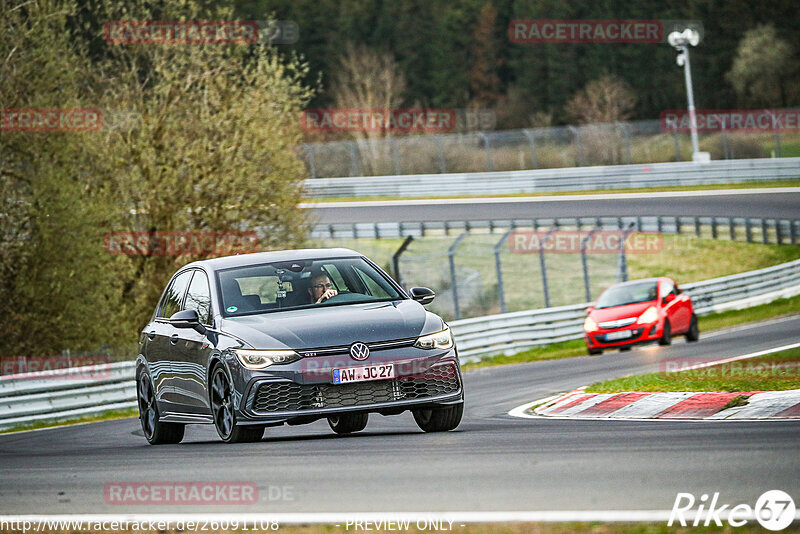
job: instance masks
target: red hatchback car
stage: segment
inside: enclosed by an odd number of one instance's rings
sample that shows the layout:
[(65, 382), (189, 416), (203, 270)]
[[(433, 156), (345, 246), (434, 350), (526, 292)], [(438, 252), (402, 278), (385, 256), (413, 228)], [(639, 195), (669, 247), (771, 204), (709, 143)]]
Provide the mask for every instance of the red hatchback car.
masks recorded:
[(606, 349), (630, 350), (631, 346), (635, 344), (657, 341), (661, 345), (670, 345), (673, 335), (685, 335), (687, 341), (693, 342), (699, 339), (698, 323), (690, 297), (682, 292), (674, 281), (665, 277), (626, 282), (614, 285), (602, 293), (593, 307), (588, 308), (588, 316), (584, 322), (585, 337), (588, 353), (592, 355), (600, 354)]

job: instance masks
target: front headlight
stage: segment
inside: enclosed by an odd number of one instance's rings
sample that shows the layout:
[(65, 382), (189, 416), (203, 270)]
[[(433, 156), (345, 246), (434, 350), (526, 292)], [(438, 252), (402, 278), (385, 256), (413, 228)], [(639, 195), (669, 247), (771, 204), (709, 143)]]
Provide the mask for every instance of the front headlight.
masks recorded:
[(644, 312), (638, 317), (637, 322), (639, 324), (647, 324), (652, 323), (658, 320), (658, 313), (655, 307), (651, 306)]
[(274, 364), (284, 364), (296, 361), (301, 358), (296, 352), (289, 350), (274, 350), (276, 351), (264, 350), (236, 349), (235, 352), (240, 362), (246, 367), (252, 369), (263, 369)]
[(450, 349), (453, 345), (453, 340), (449, 327), (444, 330), (418, 338), (414, 345), (415, 347), (425, 349)]
[(598, 326), (596, 322), (590, 317), (587, 317), (584, 323), (584, 330), (587, 332), (592, 332), (598, 330)]

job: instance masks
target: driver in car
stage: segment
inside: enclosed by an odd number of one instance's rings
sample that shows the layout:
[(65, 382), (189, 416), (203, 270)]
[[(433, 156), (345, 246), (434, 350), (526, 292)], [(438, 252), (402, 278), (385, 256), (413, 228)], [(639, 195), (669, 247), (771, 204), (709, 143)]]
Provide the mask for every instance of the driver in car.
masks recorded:
[(330, 279), (327, 274), (323, 272), (320, 272), (311, 277), (311, 284), (308, 290), (311, 303), (319, 304), (332, 297), (338, 294), (338, 292), (333, 286)]

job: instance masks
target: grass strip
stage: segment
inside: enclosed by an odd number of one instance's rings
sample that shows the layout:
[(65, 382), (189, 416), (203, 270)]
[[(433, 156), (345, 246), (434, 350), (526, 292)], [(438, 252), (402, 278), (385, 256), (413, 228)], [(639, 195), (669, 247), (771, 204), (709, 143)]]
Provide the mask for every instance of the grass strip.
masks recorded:
[[(661, 372), (633, 375), (596, 383), (587, 388), (587, 392), (598, 393), (612, 393), (632, 391), (655, 392), (711, 391), (730, 392), (761, 391), (781, 391), (795, 389), (800, 389), (800, 348), (795, 348), (764, 356), (720, 364), (702, 368), (681, 370), (670, 372), (670, 368), (679, 369), (691, 366), (692, 362), (666, 362)], [(746, 403), (746, 398), (735, 397), (729, 404), (736, 406)]]

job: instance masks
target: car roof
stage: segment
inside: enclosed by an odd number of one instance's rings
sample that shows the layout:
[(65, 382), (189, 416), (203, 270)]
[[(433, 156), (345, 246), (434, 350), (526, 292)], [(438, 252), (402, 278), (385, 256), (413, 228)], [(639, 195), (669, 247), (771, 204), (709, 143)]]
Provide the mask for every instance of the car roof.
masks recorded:
[(359, 257), (363, 255), (348, 248), (319, 248), (315, 249), (304, 249), (286, 250), (241, 254), (215, 258), (193, 262), (185, 267), (202, 267), (214, 271), (237, 267), (242, 267), (267, 263), (298, 260), (321, 259), (341, 257)]

